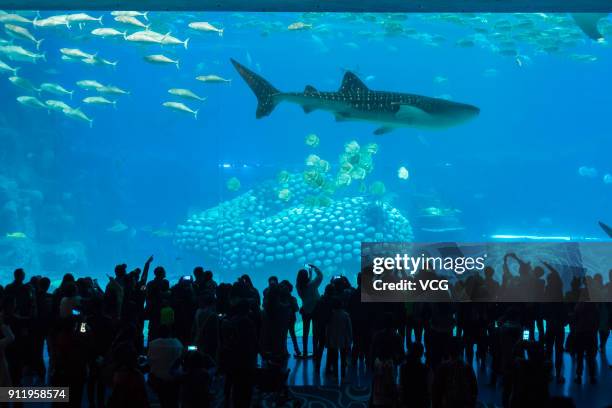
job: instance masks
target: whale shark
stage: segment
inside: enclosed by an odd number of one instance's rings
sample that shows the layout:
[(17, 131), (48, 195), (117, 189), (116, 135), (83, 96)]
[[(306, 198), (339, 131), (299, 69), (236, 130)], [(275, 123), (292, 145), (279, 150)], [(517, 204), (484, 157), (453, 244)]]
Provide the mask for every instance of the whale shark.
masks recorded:
[(280, 102), (290, 102), (300, 105), (305, 113), (321, 110), (331, 112), (337, 121), (365, 121), (380, 125), (373, 133), (379, 135), (387, 133), (397, 128), (410, 127), (429, 129), (442, 129), (463, 123), (477, 116), (481, 110), (477, 106), (413, 94), (371, 90), (352, 71), (346, 71), (339, 89), (335, 92), (323, 92), (310, 85), (306, 86), (303, 92), (280, 92), (265, 79), (231, 58), (232, 64), (256, 96), (258, 103), (256, 111), (257, 120), (269, 115)]
[(612, 238), (612, 227), (611, 227), (600, 221), (599, 220), (599, 224), (603, 231), (611, 238)]

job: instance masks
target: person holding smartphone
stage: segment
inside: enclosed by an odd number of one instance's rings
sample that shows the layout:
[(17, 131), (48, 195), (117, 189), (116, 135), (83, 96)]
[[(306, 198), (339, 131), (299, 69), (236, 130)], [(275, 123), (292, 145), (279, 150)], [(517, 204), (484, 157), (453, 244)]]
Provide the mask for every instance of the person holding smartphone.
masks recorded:
[[(319, 288), (323, 278), (323, 274), (319, 268), (311, 264), (306, 264), (306, 269), (302, 269), (298, 271), (296, 282), (296, 286), (297, 292), (302, 304), (300, 311), (302, 317), (303, 327), (303, 354), (304, 358), (308, 358), (308, 341), (313, 312), (317, 303), (320, 299)], [(316, 351), (313, 342), (313, 351), (316, 356)], [(313, 270), (316, 276), (313, 279)]]

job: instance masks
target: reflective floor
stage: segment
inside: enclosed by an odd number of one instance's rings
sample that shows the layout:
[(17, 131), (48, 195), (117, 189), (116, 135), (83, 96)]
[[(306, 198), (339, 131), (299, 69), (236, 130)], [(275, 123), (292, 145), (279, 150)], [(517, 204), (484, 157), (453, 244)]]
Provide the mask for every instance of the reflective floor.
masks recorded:
[[(550, 395), (561, 395), (573, 397), (577, 407), (589, 408), (596, 407), (605, 407), (612, 404), (612, 367), (612, 342), (608, 341), (606, 354), (598, 353), (597, 360), (597, 385), (590, 385), (585, 373), (583, 385), (576, 385), (573, 381), (575, 374), (575, 362), (568, 353), (564, 353), (564, 368), (563, 372), (566, 379), (565, 384), (558, 385), (553, 382), (550, 386)], [(288, 366), (291, 370), (289, 380), (289, 386), (316, 385), (329, 386), (340, 385), (341, 383), (359, 386), (369, 386), (371, 379), (370, 375), (366, 372), (364, 365), (359, 363), (357, 367), (348, 367), (347, 376), (345, 380), (326, 376), (323, 368), (318, 376), (314, 373), (314, 362), (310, 359), (305, 360), (291, 357)], [(488, 367), (485, 371), (481, 371), (474, 364), (479, 386), (479, 400), (484, 403), (491, 403), (501, 406), (501, 384), (495, 388), (488, 386), (490, 371)], [(293, 350), (289, 341), (288, 350)], [(298, 342), (301, 346), (301, 337)], [(609, 356), (610, 361), (604, 356)]]

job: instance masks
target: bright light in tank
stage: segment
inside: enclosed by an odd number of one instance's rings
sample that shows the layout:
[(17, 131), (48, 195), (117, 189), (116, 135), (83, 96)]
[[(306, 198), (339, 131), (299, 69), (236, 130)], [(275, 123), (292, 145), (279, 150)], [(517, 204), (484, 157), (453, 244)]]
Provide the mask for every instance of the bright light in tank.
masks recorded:
[(490, 237), (494, 239), (516, 239), (539, 240), (551, 240), (570, 241), (572, 237), (566, 236), (545, 236), (523, 235), (499, 234), (495, 234)]

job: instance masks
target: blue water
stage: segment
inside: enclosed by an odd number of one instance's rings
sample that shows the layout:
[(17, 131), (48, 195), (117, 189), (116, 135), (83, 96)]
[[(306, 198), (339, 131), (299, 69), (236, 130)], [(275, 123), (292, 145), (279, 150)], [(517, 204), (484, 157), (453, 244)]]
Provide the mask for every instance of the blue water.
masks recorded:
[[(150, 230), (174, 231), (188, 216), (240, 195), (263, 180), (274, 179), (280, 170), (303, 172), (305, 156), (314, 152), (334, 164), (347, 141), (356, 140), (361, 144), (377, 143), (380, 148), (367, 181), (383, 180), (390, 195), (386, 199), (411, 222), (415, 241), (487, 241), (493, 233), (605, 238), (596, 223), (599, 219), (611, 221), (612, 184), (603, 183), (603, 174), (612, 173), (610, 126), (612, 52), (607, 45), (585, 40), (552, 55), (517, 41), (518, 58), (502, 56), (483, 44), (464, 49), (454, 43), (474, 31), (469, 27), (412, 15), (398, 22), (419, 32), (444, 36), (446, 40), (436, 47), (410, 35), (384, 35), (382, 23), (392, 17), (374, 14), (375, 21), (358, 21), (337, 15), (197, 13), (154, 13), (149, 14), (153, 30), (190, 40), (187, 51), (181, 46), (140, 45), (119, 39), (93, 37), (89, 32), (100, 25), (29, 29), (38, 38), (45, 38), (40, 50), (47, 53), (47, 61), (34, 64), (3, 61), (23, 67), (19, 74), (34, 83), (53, 82), (75, 91), (74, 100), (46, 94), (39, 99), (61, 99), (84, 110), (94, 120), (92, 129), (59, 113), (25, 107), (15, 101), (16, 96), (29, 94), (6, 81), (7, 73), (0, 78), (0, 126), (3, 161), (0, 165), (0, 174), (17, 181), (21, 190), (39, 190), (45, 199), (33, 205), (21, 200), (16, 225), (0, 217), (0, 233), (25, 232), (27, 240), (2, 238), (3, 248), (15, 248), (31, 273), (44, 272), (59, 276), (73, 266), (36, 258), (41, 245), (61, 245), (77, 242), (84, 248), (84, 269), (71, 272), (101, 276), (121, 261), (137, 267), (152, 253), (173, 277), (189, 272), (197, 262), (214, 268), (203, 253), (184, 251), (173, 244), (173, 237), (152, 235)], [(339, 86), (345, 69), (354, 70), (371, 88), (432, 96), (451, 95), (453, 101), (473, 104), (482, 109), (479, 117), (467, 123), (438, 131), (405, 128), (378, 137), (373, 134), (376, 124), (360, 122), (336, 122), (331, 114), (318, 111), (306, 115), (298, 105), (280, 104), (268, 118), (255, 119), (256, 98), (229, 63), (229, 57), (239, 60), (283, 91), (302, 91), (307, 84), (334, 92)], [(117, 109), (79, 104), (80, 99), (95, 94), (76, 87), (76, 80), (93, 79), (129, 90), (131, 95), (118, 97)], [(182, 102), (199, 111), (198, 118), (161, 107), (163, 101), (179, 100), (166, 92), (168, 88), (188, 88), (207, 99), (206, 103)], [(116, 69), (61, 61), (61, 47), (77, 48), (119, 63)], [(423, 232), (431, 220), (419, 215), (430, 206), (457, 209), (452, 220), (442, 220), (434, 227), (453, 226), (461, 229), (443, 232)], [(225, 271), (215, 270), (227, 280), (245, 271), (266, 276), (272, 273), (293, 279), (298, 264), (294, 261), (281, 270)], [(186, 27), (189, 21), (208, 21), (226, 30), (223, 36), (196, 33)], [(180, 60), (181, 67), (152, 65), (142, 60), (145, 55), (161, 53)], [(195, 80), (195, 75), (216, 74), (233, 80), (231, 84), (205, 84)], [(310, 30), (288, 31), (288, 24), (306, 19), (314, 25)], [(322, 141), (316, 151), (304, 144), (304, 136), (315, 132)], [(243, 185), (237, 193), (227, 190), (226, 181), (235, 175)], [(0, 260), (0, 271), (4, 275), (17, 266), (9, 257)], [(569, 58), (573, 53), (596, 55), (597, 61), (586, 63)], [(598, 175), (592, 178), (579, 175), (580, 166), (596, 167)], [(129, 229), (118, 233), (106, 231), (119, 219)], [(401, 165), (409, 169), (409, 181), (398, 180), (397, 171)], [(105, 12), (105, 27), (124, 28)], [(32, 44), (17, 39), (15, 43), (32, 50)], [(435, 83), (436, 75), (448, 78), (445, 83)], [(483, 72), (495, 69), (497, 74), (489, 78)], [(360, 195), (356, 188), (344, 194)]]

